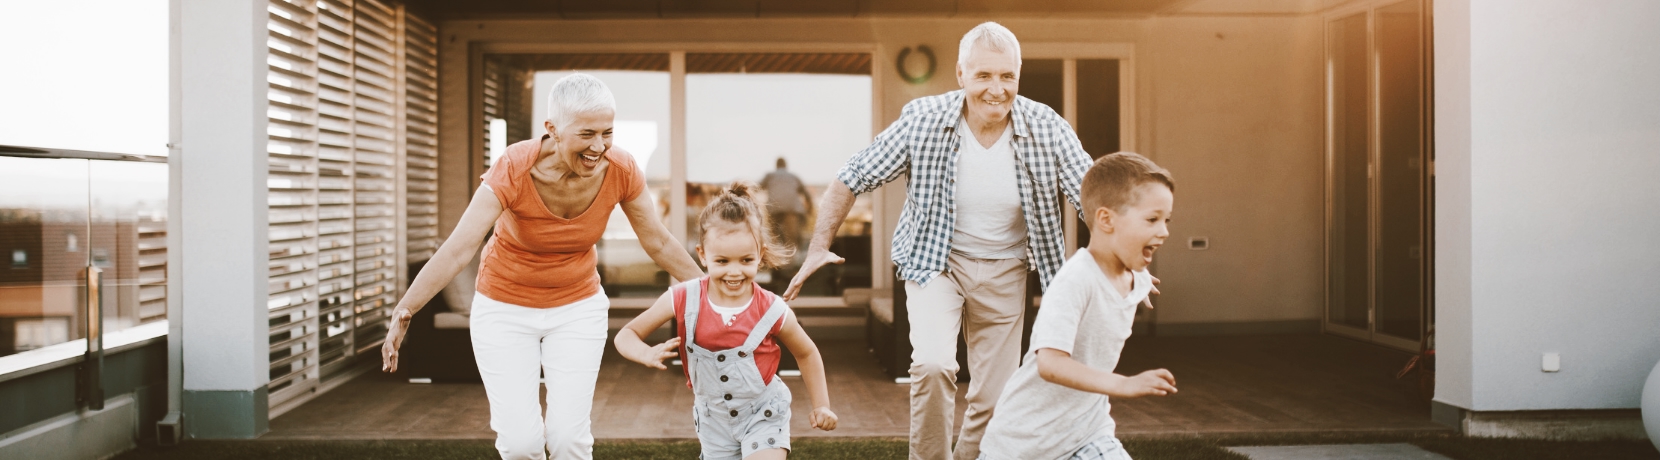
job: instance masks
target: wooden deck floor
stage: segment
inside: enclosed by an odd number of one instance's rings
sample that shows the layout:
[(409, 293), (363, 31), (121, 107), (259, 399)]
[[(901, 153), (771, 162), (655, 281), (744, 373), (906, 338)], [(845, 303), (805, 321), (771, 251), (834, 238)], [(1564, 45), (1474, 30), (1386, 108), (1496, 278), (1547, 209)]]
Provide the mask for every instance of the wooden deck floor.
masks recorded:
[[(1167, 338), (1136, 338), (1127, 344), (1120, 374), (1164, 366), (1177, 376), (1180, 393), (1171, 397), (1114, 401), (1113, 414), (1124, 436), (1200, 433), (1445, 430), (1429, 420), (1428, 403), (1416, 396), (1413, 384), (1392, 378), (1408, 355), (1331, 336), (1275, 336)], [(484, 390), (480, 384), (411, 384), (394, 375), (367, 374), (273, 420), (264, 439), (492, 439)], [(594, 436), (600, 439), (695, 439), (690, 420), (691, 394), (680, 373), (647, 369), (624, 360), (608, 347), (602, 366), (592, 414)], [(904, 438), (908, 432), (908, 385), (895, 384), (882, 373), (861, 340), (821, 340), (834, 407), (840, 418), (840, 428), (828, 433), (809, 428), (805, 416), (795, 417), (791, 425), (794, 436), (881, 437)], [(799, 415), (810, 410), (800, 378), (785, 378), (796, 395), (795, 408)]]

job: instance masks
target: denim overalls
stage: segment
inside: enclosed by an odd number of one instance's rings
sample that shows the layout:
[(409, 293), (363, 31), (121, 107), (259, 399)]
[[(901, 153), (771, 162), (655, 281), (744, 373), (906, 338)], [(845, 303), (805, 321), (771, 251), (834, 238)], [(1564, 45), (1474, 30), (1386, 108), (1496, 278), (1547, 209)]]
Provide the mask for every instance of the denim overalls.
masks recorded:
[(712, 351), (696, 345), (695, 337), (702, 300), (700, 279), (687, 283), (684, 309), (686, 364), (695, 397), (693, 413), (695, 426), (702, 448), (702, 460), (739, 459), (768, 448), (789, 448), (790, 389), (775, 375), (770, 384), (765, 384), (755, 360), (754, 351), (789, 309), (772, 293), (755, 288), (754, 295), (774, 296), (768, 310), (751, 331), (743, 345), (728, 350)]

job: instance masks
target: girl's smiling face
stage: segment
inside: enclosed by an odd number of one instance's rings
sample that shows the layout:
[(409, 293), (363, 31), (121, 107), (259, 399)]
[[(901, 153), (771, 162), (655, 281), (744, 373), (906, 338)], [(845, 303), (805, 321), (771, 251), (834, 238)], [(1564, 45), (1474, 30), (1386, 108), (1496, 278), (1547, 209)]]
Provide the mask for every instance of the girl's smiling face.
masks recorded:
[(711, 287), (710, 294), (716, 294), (728, 304), (746, 299), (752, 294), (753, 281), (760, 267), (762, 254), (758, 239), (746, 224), (721, 221), (705, 227), (702, 242), (697, 248), (698, 255), (708, 272)]

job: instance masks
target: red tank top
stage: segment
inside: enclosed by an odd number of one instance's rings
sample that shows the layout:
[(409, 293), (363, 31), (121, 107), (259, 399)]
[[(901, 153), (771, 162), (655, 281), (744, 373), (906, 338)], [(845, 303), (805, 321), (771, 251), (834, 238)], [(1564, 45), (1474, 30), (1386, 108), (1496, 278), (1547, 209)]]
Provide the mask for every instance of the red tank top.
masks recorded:
[[(705, 276), (698, 280), (700, 287), (698, 322), (695, 339), (698, 346), (713, 351), (719, 351), (742, 346), (772, 304), (774, 296), (757, 285), (752, 286), (753, 295), (748, 307), (736, 315), (731, 325), (726, 325), (721, 315), (712, 308), (708, 299), (709, 279)], [(785, 316), (781, 317), (754, 351), (755, 361), (765, 384), (770, 384), (780, 365), (782, 351), (776, 340), (776, 335), (781, 331)], [(686, 290), (684, 284), (671, 287), (678, 337), (685, 337)], [(687, 386), (691, 386), (689, 372), (683, 364), (683, 371), (687, 376)], [(680, 351), (683, 358), (689, 356), (683, 343)]]

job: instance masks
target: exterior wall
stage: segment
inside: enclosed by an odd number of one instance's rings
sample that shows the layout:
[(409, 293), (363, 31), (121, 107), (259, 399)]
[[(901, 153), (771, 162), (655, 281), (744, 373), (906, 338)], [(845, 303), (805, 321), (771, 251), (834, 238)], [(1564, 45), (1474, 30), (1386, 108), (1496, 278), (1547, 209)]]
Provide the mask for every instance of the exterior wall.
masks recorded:
[[(1660, 355), (1654, 332), (1660, 320), (1660, 245), (1651, 241), (1660, 229), (1660, 184), (1652, 178), (1660, 168), (1660, 130), (1660, 46), (1660, 4), (1639, 0), (1611, 0), (1592, 7), (1564, 0), (1531, 0), (1522, 2), (1436, 1), (1438, 65), (1438, 72), (1457, 68), (1437, 82), (1438, 114), (1438, 210), (1469, 216), (1439, 221), (1438, 302), (1442, 354), (1437, 392), (1439, 402), (1475, 411), (1637, 408), (1644, 379)], [(1561, 372), (1547, 373), (1539, 369), (1543, 353), (1561, 353)]]
[[(1165, 284), (1157, 321), (1174, 326), (1191, 325), (1215, 332), (1265, 323), (1313, 333), (1322, 314), (1322, 140), (1321, 25), (1316, 14), (1240, 16), (1172, 16), (1074, 19), (1038, 18), (997, 18), (1029, 46), (1040, 43), (1113, 43), (1134, 45), (1136, 53), (1137, 144), (1126, 148), (1146, 154), (1170, 168), (1181, 183), (1179, 216), (1170, 245), (1161, 254), (1157, 269)], [(468, 100), (469, 53), (563, 51), (770, 50), (774, 51), (857, 50), (875, 51), (876, 130), (892, 122), (910, 99), (958, 89), (953, 73), (960, 35), (987, 18), (949, 18), (598, 20), (456, 20), (440, 25), (441, 233), (449, 234), (477, 183), (469, 114), (477, 111)], [(936, 52), (938, 66), (933, 79), (921, 84), (905, 83), (893, 66), (900, 49), (926, 44)], [(903, 183), (878, 190), (886, 227), (877, 232), (878, 262), (887, 262), (888, 241), (903, 203)], [(1202, 252), (1185, 250), (1187, 236), (1211, 236), (1214, 248)], [(1254, 171), (1248, 178), (1236, 175), (1240, 170)]]
[[(1155, 274), (1160, 277), (1162, 294), (1155, 312), (1160, 334), (1187, 333), (1317, 331), (1323, 308), (1323, 184), (1324, 154), (1322, 21), (1315, 15), (1246, 18), (1226, 17), (1174, 17), (1153, 19), (1144, 56), (1149, 56), (1150, 116), (1145, 116), (1153, 134), (1142, 150), (1172, 172), (1177, 185), (1177, 206), (1166, 245), (1159, 252)], [(1198, 252), (1187, 247), (1189, 237), (1209, 237), (1209, 248)]]

